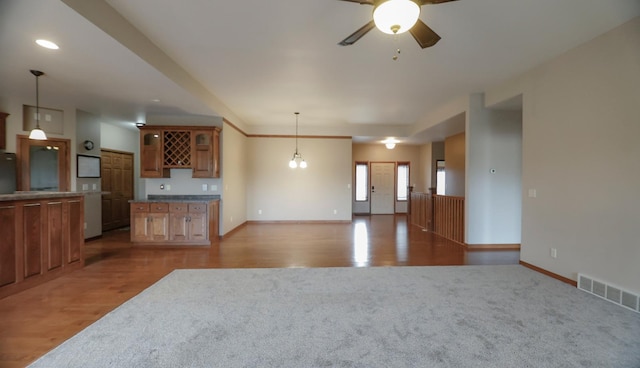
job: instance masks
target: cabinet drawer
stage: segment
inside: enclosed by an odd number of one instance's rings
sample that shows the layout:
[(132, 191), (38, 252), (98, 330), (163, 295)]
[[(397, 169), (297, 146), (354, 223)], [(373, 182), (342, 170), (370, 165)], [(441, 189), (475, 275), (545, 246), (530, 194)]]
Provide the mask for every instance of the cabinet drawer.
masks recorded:
[(190, 214), (191, 213), (206, 213), (207, 207), (208, 206), (204, 203), (190, 203), (188, 206)]
[(168, 203), (150, 203), (149, 206), (149, 212), (154, 213), (165, 213), (169, 211), (169, 207)]
[(149, 204), (147, 203), (131, 203), (131, 211), (132, 213), (147, 212), (149, 211)]
[(174, 213), (186, 213), (188, 210), (188, 205), (185, 203), (170, 203), (169, 206), (169, 212)]

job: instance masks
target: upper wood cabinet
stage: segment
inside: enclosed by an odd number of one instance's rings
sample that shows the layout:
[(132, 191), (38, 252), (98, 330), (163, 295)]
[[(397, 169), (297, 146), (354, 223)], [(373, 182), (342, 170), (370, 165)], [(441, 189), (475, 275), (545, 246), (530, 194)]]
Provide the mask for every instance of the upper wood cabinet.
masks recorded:
[(163, 151), (162, 138), (163, 132), (159, 129), (142, 129), (141, 127), (140, 136), (141, 177), (152, 178), (168, 177), (168, 170), (163, 170)]
[(169, 177), (171, 168), (178, 168), (193, 169), (193, 178), (216, 178), (220, 177), (219, 162), (219, 138), (220, 128), (216, 127), (153, 126), (140, 127), (141, 177), (154, 178)]

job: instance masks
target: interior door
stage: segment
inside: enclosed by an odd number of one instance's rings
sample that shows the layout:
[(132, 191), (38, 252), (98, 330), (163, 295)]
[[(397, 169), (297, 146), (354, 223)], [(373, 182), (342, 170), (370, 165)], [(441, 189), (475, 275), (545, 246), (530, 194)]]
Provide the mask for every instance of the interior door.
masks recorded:
[(371, 214), (394, 214), (394, 177), (395, 163), (378, 163), (372, 162), (371, 167)]

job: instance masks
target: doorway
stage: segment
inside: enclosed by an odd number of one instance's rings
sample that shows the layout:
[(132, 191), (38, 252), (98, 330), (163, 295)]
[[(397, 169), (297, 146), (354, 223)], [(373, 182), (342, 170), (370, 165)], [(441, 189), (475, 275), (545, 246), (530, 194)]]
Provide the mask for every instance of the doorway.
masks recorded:
[(391, 162), (373, 162), (371, 165), (371, 214), (395, 214), (394, 200), (395, 186), (395, 163)]
[(101, 189), (108, 194), (102, 194), (102, 230), (105, 231), (125, 227), (130, 225), (130, 209), (129, 200), (133, 200), (133, 153), (102, 149), (101, 154), (102, 163), (101, 168)]
[(62, 192), (70, 190), (70, 140), (58, 138), (50, 138), (46, 140), (33, 140), (23, 135), (19, 135), (17, 138), (18, 180), (17, 188), (21, 191), (47, 191)]

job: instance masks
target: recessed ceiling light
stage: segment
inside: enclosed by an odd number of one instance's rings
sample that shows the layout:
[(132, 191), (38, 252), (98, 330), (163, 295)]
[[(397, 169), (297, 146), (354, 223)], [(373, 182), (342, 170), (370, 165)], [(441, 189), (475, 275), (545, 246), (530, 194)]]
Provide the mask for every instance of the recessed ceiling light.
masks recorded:
[(41, 39), (34, 41), (39, 45), (46, 48), (55, 50), (59, 49), (59, 46), (53, 42), (47, 40)]
[(153, 99), (150, 101), (157, 103), (161, 102), (160, 101), (160, 99)]

